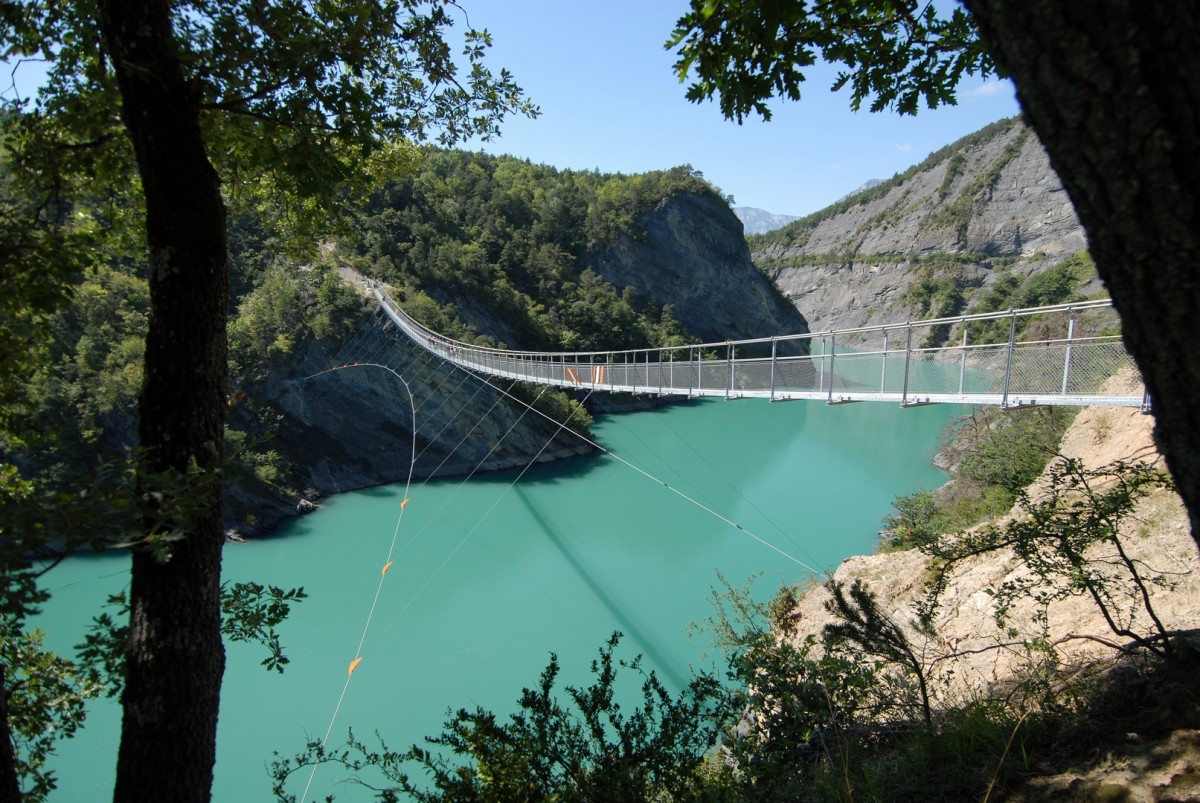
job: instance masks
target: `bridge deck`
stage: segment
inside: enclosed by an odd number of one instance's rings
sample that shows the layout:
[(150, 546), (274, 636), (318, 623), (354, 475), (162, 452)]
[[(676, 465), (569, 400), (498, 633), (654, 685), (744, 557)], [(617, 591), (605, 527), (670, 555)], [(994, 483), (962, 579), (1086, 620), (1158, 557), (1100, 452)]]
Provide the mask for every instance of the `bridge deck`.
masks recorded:
[[(448, 339), (415, 321), (400, 309), (383, 290), (375, 288), (375, 297), (389, 318), (419, 346), (465, 368), (494, 376), (559, 387), (637, 394), (763, 398), (774, 401), (819, 400), (832, 404), (866, 401), (892, 402), (906, 407), (940, 402), (1011, 407), (1038, 405), (1149, 407), (1141, 382), (1114, 391), (1113, 375), (1139, 376), (1117, 333), (1078, 336), (1077, 322), (1086, 321), (1103, 332), (1111, 332), (1116, 319), (1108, 300), (876, 327), (674, 347), (610, 352), (534, 352), (480, 347)], [(931, 332), (952, 333), (954, 345), (920, 347)], [(1003, 342), (971, 342), (972, 332), (1008, 332)]]

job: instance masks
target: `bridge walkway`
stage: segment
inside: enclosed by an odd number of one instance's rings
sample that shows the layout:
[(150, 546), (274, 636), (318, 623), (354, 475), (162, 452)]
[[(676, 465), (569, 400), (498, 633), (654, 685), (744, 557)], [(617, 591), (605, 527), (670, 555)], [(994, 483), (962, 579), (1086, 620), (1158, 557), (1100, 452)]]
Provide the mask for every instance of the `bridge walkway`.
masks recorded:
[(817, 400), (832, 404), (875, 401), (911, 406), (939, 403), (994, 405), (1006, 408), (1041, 405), (1138, 407), (1147, 411), (1150, 404), (1133, 361), (1122, 344), (1117, 316), (1108, 300), (1095, 301), (833, 331), (658, 348), (595, 352), (537, 352), (483, 347), (450, 339), (410, 318), (381, 287), (371, 289), (386, 316), (417, 345), (461, 367), (493, 376), (558, 387), (619, 393), (768, 399), (772, 401)]

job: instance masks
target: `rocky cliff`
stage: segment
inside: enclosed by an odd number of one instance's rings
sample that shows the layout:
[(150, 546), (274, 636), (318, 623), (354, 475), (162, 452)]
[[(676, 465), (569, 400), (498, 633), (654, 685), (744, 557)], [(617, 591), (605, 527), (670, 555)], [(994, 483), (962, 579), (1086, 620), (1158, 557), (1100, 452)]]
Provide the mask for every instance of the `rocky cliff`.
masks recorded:
[(757, 272), (743, 237), (742, 225), (727, 204), (716, 196), (681, 193), (665, 199), (640, 218), (632, 232), (621, 234), (609, 248), (587, 253), (581, 262), (618, 288), (632, 287), (634, 292), (672, 305), (675, 318), (690, 332), (708, 342), (807, 332), (805, 318)]
[[(1047, 605), (1042, 600), (1023, 596), (1007, 608), (1004, 627), (997, 623), (997, 591), (1031, 571), (1013, 550), (998, 550), (964, 559), (951, 573), (932, 622), (934, 635), (917, 628), (918, 609), (933, 576), (934, 559), (917, 549), (848, 558), (834, 572), (833, 579), (846, 584), (861, 580), (878, 598), (880, 609), (899, 625), (937, 681), (929, 686), (936, 705), (955, 705), (1005, 689), (1039, 669), (1061, 671), (1064, 685), (1084, 684), (1085, 669), (1115, 664), (1113, 645), (1129, 639), (1114, 636), (1098, 605), (1081, 588)], [(1148, 735), (1134, 732), (1091, 759), (1064, 768), (1042, 758), (1020, 791), (999, 800), (1195, 800), (1200, 756), (1200, 731), (1189, 728)], [(1160, 580), (1145, 583), (1155, 610), (1167, 630), (1188, 631), (1200, 627), (1200, 567), (1186, 512), (1176, 492), (1160, 488), (1138, 502), (1133, 514), (1121, 520), (1119, 531), (1124, 546), (1146, 576), (1159, 575)], [(1090, 471), (1119, 461), (1162, 465), (1152, 437), (1153, 418), (1134, 409), (1084, 408), (1073, 421), (1059, 445), (1060, 454)], [(796, 625), (788, 637), (800, 642), (809, 635), (818, 636), (831, 617), (824, 604), (831, 597), (824, 586), (816, 586), (800, 597), (788, 620)], [(1154, 632), (1144, 608), (1134, 602), (1132, 584), (1114, 594), (1125, 606), (1109, 598), (1123, 625), (1140, 634)], [(1117, 563), (1111, 545), (1095, 545), (1087, 555), (1095, 572)], [(1033, 500), (1048, 493), (1045, 474), (1027, 489)], [(1054, 644), (1055, 662), (1027, 645)], [(1136, 385), (1136, 378), (1120, 375), (1109, 380), (1116, 386)], [(1170, 710), (1172, 702), (1157, 698), (1152, 702)], [(1021, 514), (1017, 507), (999, 523)], [(1131, 731), (1148, 723), (1127, 725)], [(1048, 599), (1053, 588), (1042, 586)]]
[(226, 525), (244, 536), (266, 532), (320, 496), (406, 480), (411, 466), (414, 478), (467, 474), (476, 468), (488, 472), (589, 453), (593, 448), (512, 399), (420, 349), (395, 331), (380, 312), (367, 314), (358, 333), (341, 343), (311, 340), (285, 364), (248, 389), (245, 398), (230, 414), (230, 425), (253, 437), (265, 435), (261, 421), (271, 421), (274, 434), (265, 445), (279, 452), (297, 472), (287, 480), (301, 492), (297, 495), (248, 477), (230, 487), (226, 502)]
[(922, 278), (951, 275), (963, 291), (961, 301), (941, 313), (957, 315), (970, 310), (973, 299), (1003, 275), (1025, 276), (1056, 263), (1086, 248), (1085, 236), (1067, 196), (1037, 138), (1017, 119), (997, 123), (936, 153), (916, 168), (768, 235), (750, 239), (753, 258), (805, 315), (813, 331), (873, 325), (930, 316), (909, 291)]
[(761, 234), (776, 230), (799, 218), (797, 215), (776, 214), (752, 207), (733, 207), (733, 212), (741, 221), (746, 234)]

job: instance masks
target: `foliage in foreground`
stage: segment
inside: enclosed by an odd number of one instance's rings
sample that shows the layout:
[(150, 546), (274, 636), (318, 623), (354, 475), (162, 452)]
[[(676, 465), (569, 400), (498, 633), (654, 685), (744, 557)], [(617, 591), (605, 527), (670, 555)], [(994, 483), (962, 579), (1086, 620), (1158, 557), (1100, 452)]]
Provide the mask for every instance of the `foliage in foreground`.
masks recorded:
[(1136, 503), (1158, 489), (1171, 488), (1170, 478), (1157, 467), (1120, 461), (1100, 469), (1088, 470), (1076, 459), (1060, 458), (1047, 470), (1046, 485), (1036, 497), (1023, 490), (1019, 498), (1020, 516), (1003, 526), (991, 525), (925, 544), (920, 548), (937, 561), (923, 613), (928, 619), (946, 587), (952, 570), (971, 557), (1011, 549), (1027, 571), (1013, 574), (998, 587), (987, 591), (995, 602), (995, 619), (998, 627), (1016, 635), (1008, 626), (1011, 609), (1019, 600), (1036, 600), (1035, 622), (1048, 632), (1048, 608), (1053, 603), (1076, 595), (1092, 599), (1112, 634), (1156, 654), (1166, 654), (1171, 648), (1170, 632), (1155, 608), (1151, 594), (1152, 587), (1169, 587), (1172, 579), (1135, 556), (1124, 541), (1122, 526), (1132, 517)]
[[(57, 785), (54, 773), (47, 765), (60, 740), (71, 738), (85, 724), (87, 700), (103, 696), (116, 699), (124, 687), (125, 665), (124, 646), (128, 639), (129, 602), (124, 591), (108, 599), (105, 610), (94, 617), (83, 642), (77, 646), (75, 661), (45, 649), (43, 632), (26, 628), (24, 613), (36, 610), (31, 604), (22, 611), (0, 610), (0, 663), (14, 669), (6, 673), (0, 692), (7, 695), (7, 712), (14, 745), (15, 767), (23, 800), (32, 803), (45, 800)], [(276, 627), (288, 617), (292, 605), (308, 597), (303, 588), (284, 589), (252, 582), (226, 583), (221, 587), (222, 635), (231, 642), (256, 642), (268, 650), (260, 664), (281, 674), (288, 663)], [(44, 593), (36, 599), (45, 601)]]
[[(334, 764), (353, 774), (355, 781), (376, 791), (382, 800), (397, 800), (402, 792), (419, 801), (544, 800), (573, 801), (649, 800), (661, 795), (674, 800), (696, 799), (703, 786), (697, 771), (718, 736), (717, 724), (725, 720), (725, 696), (717, 679), (700, 674), (676, 697), (651, 672), (643, 669), (641, 655), (629, 661), (613, 658), (622, 634), (614, 633), (591, 666), (593, 681), (588, 687), (565, 687), (566, 705), (554, 693), (561, 666), (553, 654), (535, 689), (523, 689), (518, 711), (505, 723), (483, 708), (455, 712), (441, 735), (429, 738), (427, 748), (416, 745), (404, 751), (391, 751), (381, 739), (375, 749), (350, 733), (346, 746), (329, 751), (317, 740), (293, 758), (279, 757), (271, 765), (277, 800), (294, 802), (297, 798), (285, 790), (288, 779), (299, 770), (313, 765)], [(641, 677), (640, 697), (634, 706), (616, 684), (619, 669)], [(373, 770), (379, 781), (364, 780), (365, 771)], [(413, 771), (419, 771), (429, 780), (412, 779)]]

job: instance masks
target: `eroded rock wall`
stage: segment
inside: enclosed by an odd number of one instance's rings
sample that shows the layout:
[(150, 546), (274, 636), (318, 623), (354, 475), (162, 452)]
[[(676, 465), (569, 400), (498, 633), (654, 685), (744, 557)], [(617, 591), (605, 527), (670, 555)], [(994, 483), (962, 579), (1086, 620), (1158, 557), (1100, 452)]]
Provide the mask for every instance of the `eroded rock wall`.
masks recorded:
[(808, 332), (806, 318), (783, 298), (755, 267), (743, 235), (742, 224), (725, 202), (713, 196), (677, 194), (660, 203), (640, 220), (634, 230), (642, 235), (624, 234), (608, 249), (585, 255), (583, 263), (619, 289), (631, 286), (635, 293), (672, 305), (674, 317), (689, 331), (705, 341), (719, 341)]
[(561, 430), (545, 418), (399, 336), (376, 313), (349, 342), (310, 341), (291, 359), (249, 389), (241, 405), (258, 408), (252, 417), (249, 409), (232, 411), (229, 423), (252, 437), (262, 435), (260, 420), (272, 421), (275, 433), (266, 446), (278, 450), (298, 473), (285, 482), (300, 493), (286, 493), (252, 480), (229, 487), (226, 515), (227, 525), (244, 535), (267, 532), (285, 517), (296, 514), (300, 496), (321, 496), (406, 480), (411, 466), (413, 478), (466, 474), (477, 468), (486, 472), (591, 453), (590, 444)]
[[(922, 276), (919, 267), (940, 256), (952, 255), (968, 288), (984, 288), (1009, 271), (1023, 276), (1056, 263), (1086, 248), (1085, 235), (1066, 193), (1037, 138), (1020, 121), (1014, 121), (992, 138), (969, 144), (883, 193), (864, 193), (862, 202), (808, 224), (797, 223), (784, 230), (787, 235), (756, 246), (753, 256), (804, 315), (813, 331), (892, 323), (920, 317), (904, 297), (909, 287)], [(970, 311), (970, 297), (957, 313)]]

